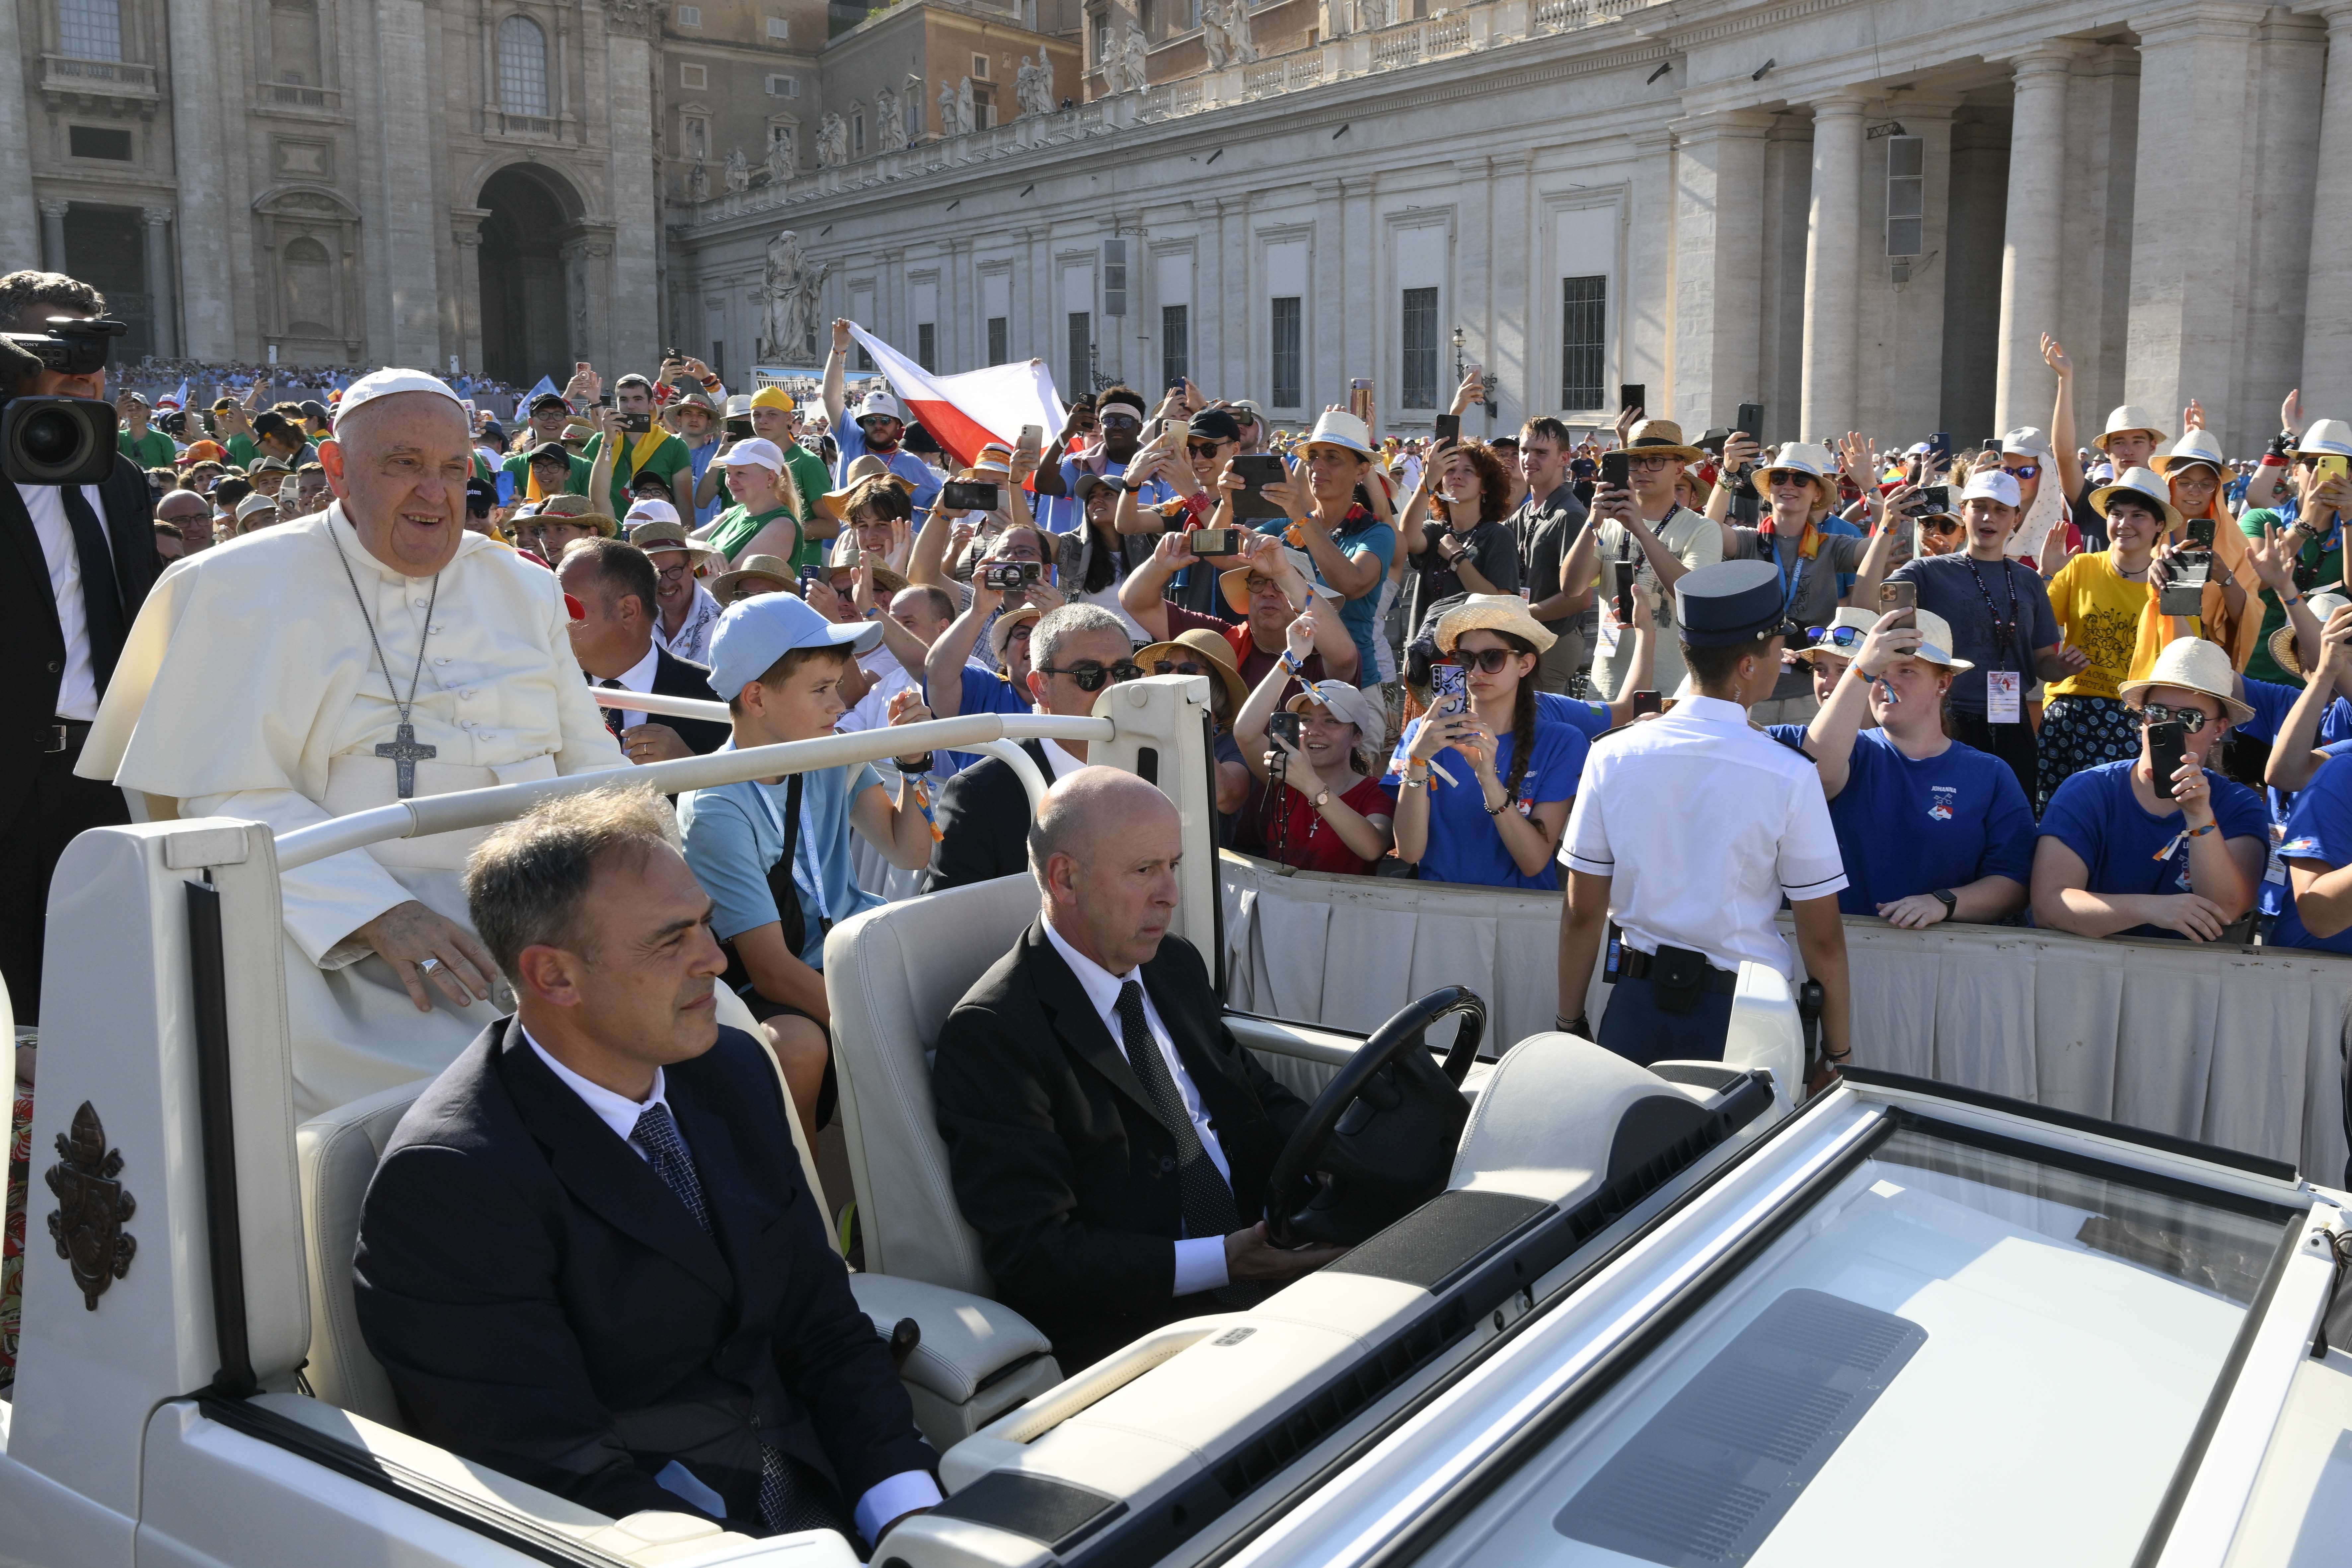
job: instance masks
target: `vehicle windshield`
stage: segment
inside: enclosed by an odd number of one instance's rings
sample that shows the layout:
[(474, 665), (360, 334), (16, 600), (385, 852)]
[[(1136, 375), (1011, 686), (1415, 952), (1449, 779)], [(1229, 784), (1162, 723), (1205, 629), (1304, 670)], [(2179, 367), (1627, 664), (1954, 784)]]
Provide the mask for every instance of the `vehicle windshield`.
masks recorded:
[(1547, 1438), (1538, 1429), (1508, 1479), (1420, 1557), (1423, 1564), (1952, 1564), (2126, 1563), (2139, 1548), (2294, 1214), (2221, 1195), (2159, 1190), (2112, 1167), (2065, 1168), (2011, 1145), (1987, 1148), (1949, 1131), (1914, 1124), (1892, 1134), (1621, 1378)]

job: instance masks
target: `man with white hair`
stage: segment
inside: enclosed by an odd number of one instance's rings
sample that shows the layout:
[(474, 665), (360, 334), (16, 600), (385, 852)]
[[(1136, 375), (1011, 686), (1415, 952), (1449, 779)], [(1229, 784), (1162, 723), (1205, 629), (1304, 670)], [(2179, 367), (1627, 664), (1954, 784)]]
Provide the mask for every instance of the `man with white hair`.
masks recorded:
[[(247, 535), (193, 558), (152, 592), (139, 615), (77, 771), (149, 795), (155, 815), (257, 820), (282, 833), (399, 799), (625, 765), (580, 676), (555, 575), (464, 528), (472, 442), (462, 405), (442, 381), (415, 370), (383, 370), (356, 381), (341, 401), (334, 437), (320, 451), (336, 500), (321, 512)], [(285, 957), (298, 1115), (307, 1116), (444, 1068), (498, 1008), (476, 1006), (502, 986), (497, 967), (468, 925), (460, 873), (477, 834), (457, 831), (352, 850), (283, 873)]]

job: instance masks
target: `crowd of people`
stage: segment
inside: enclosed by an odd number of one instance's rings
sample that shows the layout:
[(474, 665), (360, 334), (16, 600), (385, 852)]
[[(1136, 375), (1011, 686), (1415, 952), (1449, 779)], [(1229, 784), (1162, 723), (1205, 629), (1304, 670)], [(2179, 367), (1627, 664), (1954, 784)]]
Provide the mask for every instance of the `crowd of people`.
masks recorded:
[[(1561, 893), (1562, 1026), (1589, 1035), (1576, 986), (1603, 952), (1618, 994), (1597, 1038), (1632, 1058), (1718, 1054), (1738, 963), (1794, 969), (1770, 915), (1789, 901), (1832, 1063), (1848, 1051), (1842, 914), (1916, 930), (1947, 921), (2352, 951), (2352, 602), (2342, 590), (2352, 426), (2285, 405), (2281, 433), (2255, 460), (2222, 452), (2193, 403), (2177, 418), (2126, 405), (2079, 443), (2069, 361), (2051, 339), (2052, 420), (1969, 449), (1836, 431), (1774, 445), (1627, 408), (1602, 437), (1543, 415), (1485, 441), (1459, 434), (1484, 385), (1466, 377), (1433, 437), (1384, 438), (1349, 406), (1282, 431), (1249, 399), (1112, 385), (1074, 399), (1065, 420), (950, 456), (884, 385), (851, 386), (845, 321), (809, 406), (776, 386), (740, 395), (690, 357), (536, 393), (505, 423), (425, 372), (380, 369), (311, 404), (222, 396), (163, 431), (142, 397), (120, 397), (123, 461), (106, 488), (16, 487), (53, 570), (33, 589), (45, 747), (18, 821), (41, 866), (15, 871), (7, 915), (37, 955), (40, 907), (68, 830), (122, 818), (118, 788), (286, 830), (399, 798), (994, 711), (1089, 715), (1108, 685), (1160, 674), (1203, 677), (1210, 695), (1220, 845), (1307, 871)], [(1024, 743), (1052, 791), (1041, 815), (1006, 761), (933, 750), (654, 799), (621, 786), (484, 836), (334, 857), (282, 874), (297, 1110), (307, 1116), (441, 1070), (395, 1141), (362, 1229), (360, 1302), (370, 1342), (423, 1434), (598, 1506), (648, 1506), (656, 1489), (722, 1520), (832, 1519), (870, 1540), (935, 1495), (866, 1347), (835, 1346), (864, 1380), (818, 1416), (883, 1424), (821, 1452), (741, 1436), (673, 1450), (596, 1436), (583, 1378), (653, 1387), (639, 1366), (585, 1373), (515, 1345), (571, 1401), (504, 1447), (461, 1394), (424, 1300), (507, 1300), (510, 1271), (572, 1234), (540, 1151), (499, 1130), (530, 1123), (543, 1143), (604, 1124), (694, 1221), (787, 1201), (798, 1173), (772, 1160), (719, 1193), (705, 1140), (775, 1146), (740, 1036), (711, 1022), (712, 986), (746, 1002), (811, 1143), (835, 1105), (824, 935), (877, 903), (1030, 873), (1043, 912), (942, 1032), (934, 1081), (958, 1198), (1002, 1289), (1078, 1364), (1155, 1322), (1297, 1277), (1330, 1253), (1272, 1247), (1259, 1221), (1267, 1161), (1304, 1109), (1224, 1033), (1200, 956), (1166, 935), (1181, 837), (1166, 800), (1065, 740)], [(26, 273), (0, 280), (0, 314), (103, 309), (84, 284)], [(1137, 1083), (1119, 1101), (1044, 1045), (1059, 1032), (1075, 1052), (1116, 1043)], [(625, 1246), (600, 1241), (593, 1268), (659, 1315)], [(681, 1328), (675, 1390), (723, 1334)], [(38, 1017), (38, 975), (10, 955), (19, 1017)], [(845, 1310), (829, 1285), (803, 1305), (833, 1335)], [(724, 703), (725, 721), (666, 712), (672, 697)], [(103, 396), (103, 375), (23, 383)]]

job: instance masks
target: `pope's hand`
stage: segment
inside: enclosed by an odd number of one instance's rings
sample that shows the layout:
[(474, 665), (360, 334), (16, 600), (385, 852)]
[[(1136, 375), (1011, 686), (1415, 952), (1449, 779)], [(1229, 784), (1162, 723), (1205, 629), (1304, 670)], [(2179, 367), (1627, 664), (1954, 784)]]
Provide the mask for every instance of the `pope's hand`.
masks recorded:
[(684, 758), (695, 754), (674, 729), (664, 723), (646, 722), (625, 729), (620, 738), (624, 751), (633, 763), (640, 765)]
[(455, 1005), (464, 1008), (477, 999), (488, 1000), (497, 966), (473, 934), (415, 900), (397, 904), (354, 932), (393, 966), (420, 1013), (432, 1010), (426, 986), (428, 982)]

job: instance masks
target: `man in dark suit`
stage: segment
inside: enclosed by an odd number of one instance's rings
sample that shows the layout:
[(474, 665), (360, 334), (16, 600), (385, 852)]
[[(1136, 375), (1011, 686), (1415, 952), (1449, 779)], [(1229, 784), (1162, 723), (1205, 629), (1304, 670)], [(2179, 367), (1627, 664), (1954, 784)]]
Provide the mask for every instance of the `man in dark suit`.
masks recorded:
[[(604, 688), (713, 700), (709, 668), (671, 655), (656, 643), (658, 575), (649, 557), (635, 546), (613, 537), (574, 541), (561, 558), (557, 573), (566, 593), (586, 612), (569, 625), (574, 654), (593, 683)], [(605, 708), (605, 720), (633, 763), (642, 764), (710, 752), (727, 742), (731, 731), (724, 722), (649, 715), (644, 712)]]
[[(129, 820), (121, 792), (107, 782), (80, 779), (72, 772), (131, 624), (163, 566), (154, 541), (151, 487), (137, 465), (120, 456), (101, 484), (79, 487), (0, 485), (0, 625), (8, 628), (0, 659), (0, 970), (20, 1024), (38, 1021), (46, 903), (52, 872), (68, 842), (85, 829)], [(17, 272), (0, 279), (0, 331), (44, 333), (50, 316), (93, 317), (104, 314), (104, 300), (93, 288), (58, 273)], [(105, 373), (68, 377), (13, 347), (0, 379), (5, 395), (105, 398)]]
[(1181, 828), (1173, 804), (1143, 780), (1107, 768), (1081, 768), (1054, 786), (1029, 842), (1045, 910), (1013, 949), (966, 994), (940, 1029), (932, 1086), (960, 1210), (978, 1232), (997, 1293), (1049, 1335), (1066, 1372), (1077, 1370), (1163, 1323), (1237, 1305), (1338, 1258), (1340, 1248), (1274, 1248), (1262, 1220), (1270, 1168), (1306, 1110), (1224, 1028), (1210, 975), (1194, 948), (1165, 934), (1176, 903)]
[(856, 1304), (796, 1154), (774, 1067), (760, 1043), (715, 1021), (713, 984), (725, 963), (709, 926), (710, 904), (672, 844), (668, 816), (648, 793), (621, 785), (550, 804), (494, 833), (476, 853), (466, 879), (470, 916), (520, 997), (517, 1014), (494, 1024), (427, 1089), (397, 1127), (364, 1201), (354, 1272), (357, 1308), (367, 1345), (385, 1369), (413, 1434), (615, 1518), (649, 1508), (698, 1512), (753, 1534), (831, 1527), (877, 1541), (898, 1518), (938, 1501), (934, 1456), (919, 1435), (886, 1344)]
[[(1028, 868), (1029, 800), (1019, 778), (1001, 760), (988, 757), (953, 775), (941, 789), (933, 811), (940, 834), (921, 889), (929, 892), (1021, 873)], [(1105, 684), (1139, 678), (1143, 672), (1131, 661), (1134, 644), (1124, 622), (1098, 605), (1068, 603), (1041, 616), (1030, 637), (1029, 689), (1043, 712), (1068, 716), (1089, 717)], [(1085, 743), (1030, 741), (1022, 743), (1049, 784), (1085, 763)]]

